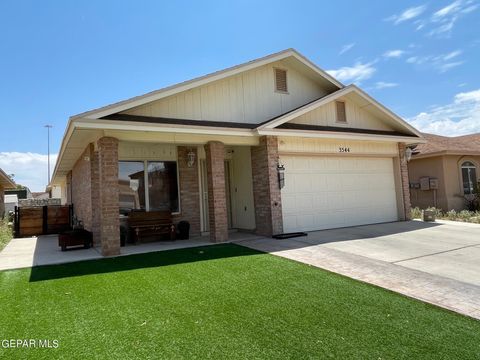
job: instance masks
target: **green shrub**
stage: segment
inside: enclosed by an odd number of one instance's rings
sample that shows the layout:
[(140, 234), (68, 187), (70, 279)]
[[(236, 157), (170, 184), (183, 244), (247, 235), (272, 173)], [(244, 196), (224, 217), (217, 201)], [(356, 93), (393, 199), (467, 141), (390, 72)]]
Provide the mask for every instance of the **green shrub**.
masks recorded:
[(0, 251), (4, 248), (13, 237), (13, 233), (12, 228), (8, 225), (8, 221), (6, 217), (5, 219), (0, 219)]
[(463, 210), (459, 212), (458, 211), (457, 218), (463, 221), (467, 221), (474, 216), (475, 213), (467, 210)]
[(452, 209), (453, 210), (448, 211), (446, 215), (447, 219), (451, 220), (455, 220), (457, 217), (457, 213), (456, 211)]
[(438, 209), (434, 207), (430, 207), (425, 210), (434, 211), (435, 213), (435, 217), (438, 218), (442, 218), (444, 216), (442, 210), (440, 209)]
[(411, 218), (414, 219), (419, 219), (421, 218), (422, 210), (418, 207), (413, 207), (415, 208), (411, 208)]

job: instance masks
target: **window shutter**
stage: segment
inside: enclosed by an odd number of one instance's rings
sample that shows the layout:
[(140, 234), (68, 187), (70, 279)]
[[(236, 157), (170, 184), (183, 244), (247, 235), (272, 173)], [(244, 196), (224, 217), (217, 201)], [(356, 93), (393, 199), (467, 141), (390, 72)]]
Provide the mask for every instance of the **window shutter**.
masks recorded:
[(346, 123), (347, 121), (346, 117), (345, 102), (341, 101), (336, 101), (336, 112), (337, 118), (336, 120), (337, 122)]
[(276, 91), (284, 92), (288, 92), (287, 85), (287, 74), (286, 70), (279, 69), (275, 69), (275, 83)]

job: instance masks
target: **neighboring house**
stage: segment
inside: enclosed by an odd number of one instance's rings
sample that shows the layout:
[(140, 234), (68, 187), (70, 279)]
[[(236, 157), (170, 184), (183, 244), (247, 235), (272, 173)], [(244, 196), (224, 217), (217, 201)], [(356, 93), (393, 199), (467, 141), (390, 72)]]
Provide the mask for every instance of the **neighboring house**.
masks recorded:
[(50, 197), (50, 196), (49, 192), (32, 192), (32, 195), (33, 199), (40, 200), (49, 199)]
[(415, 148), (408, 166), (411, 189), (411, 198), (412, 206), (423, 208), (435, 206), (446, 211), (452, 209), (461, 210), (466, 208), (466, 199), (470, 198), (475, 191), (480, 177), (480, 134), (476, 134), (454, 137), (448, 137), (429, 134), (423, 134), (428, 143), (420, 144)]
[(15, 206), (16, 208), (19, 204), (18, 196), (15, 194), (9, 195), (5, 194), (4, 198), (5, 206), (5, 214), (7, 214), (10, 212), (14, 212), (15, 210)]
[(18, 200), (29, 199), (33, 199), (33, 195), (29, 188), (28, 187), (24, 187), (21, 189), (17, 189), (17, 188), (9, 190), (6, 190), (5, 193), (9, 195), (17, 195)]
[(75, 214), (93, 234), (95, 244), (100, 245), (104, 255), (119, 254), (119, 212), (126, 213), (134, 209), (172, 211), (175, 221), (185, 220), (189, 222), (191, 235), (209, 232), (212, 242), (228, 241), (229, 229), (243, 229), (267, 236), (279, 233), (315, 230), (408, 219), (410, 207), (405, 146), (425, 141), (417, 130), (354, 85), (345, 86), (294, 50), (290, 49), (234, 67), (71, 117), (61, 147), (51, 184), (65, 189), (63, 202), (73, 203)]
[(3, 219), (5, 212), (5, 189), (15, 188), (17, 186), (16, 185), (10, 177), (1, 169), (0, 170), (0, 219)]

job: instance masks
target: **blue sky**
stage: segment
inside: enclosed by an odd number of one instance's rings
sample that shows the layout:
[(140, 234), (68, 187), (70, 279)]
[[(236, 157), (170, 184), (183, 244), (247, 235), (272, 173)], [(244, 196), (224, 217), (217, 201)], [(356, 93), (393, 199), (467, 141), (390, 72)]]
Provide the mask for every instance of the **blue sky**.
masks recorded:
[(423, 130), (448, 135), (456, 135), (480, 131), (480, 13), (479, 0), (419, 1), (240, 1), (236, 2), (138, 1), (23, 1), (5, 0), (0, 3), (0, 97), (2, 129), (0, 133), (0, 166), (8, 173), (14, 173), (17, 182), (28, 185), (34, 190), (42, 190), (46, 182), (46, 131), (42, 125), (52, 124), (51, 148), (53, 154), (57, 153), (69, 116), (288, 48), (293, 47), (346, 84), (356, 83), (392, 110)]

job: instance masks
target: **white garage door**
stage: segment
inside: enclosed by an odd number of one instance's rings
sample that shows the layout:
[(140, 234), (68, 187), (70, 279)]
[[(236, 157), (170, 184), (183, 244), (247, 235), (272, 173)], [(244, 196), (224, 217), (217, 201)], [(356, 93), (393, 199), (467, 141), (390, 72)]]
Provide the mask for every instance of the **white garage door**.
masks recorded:
[(282, 205), (284, 232), (307, 231), (393, 221), (398, 220), (395, 186), (393, 168), (393, 159), (389, 158), (324, 157), (320, 156), (281, 156), (281, 163), (285, 165), (285, 185), (282, 191)]

